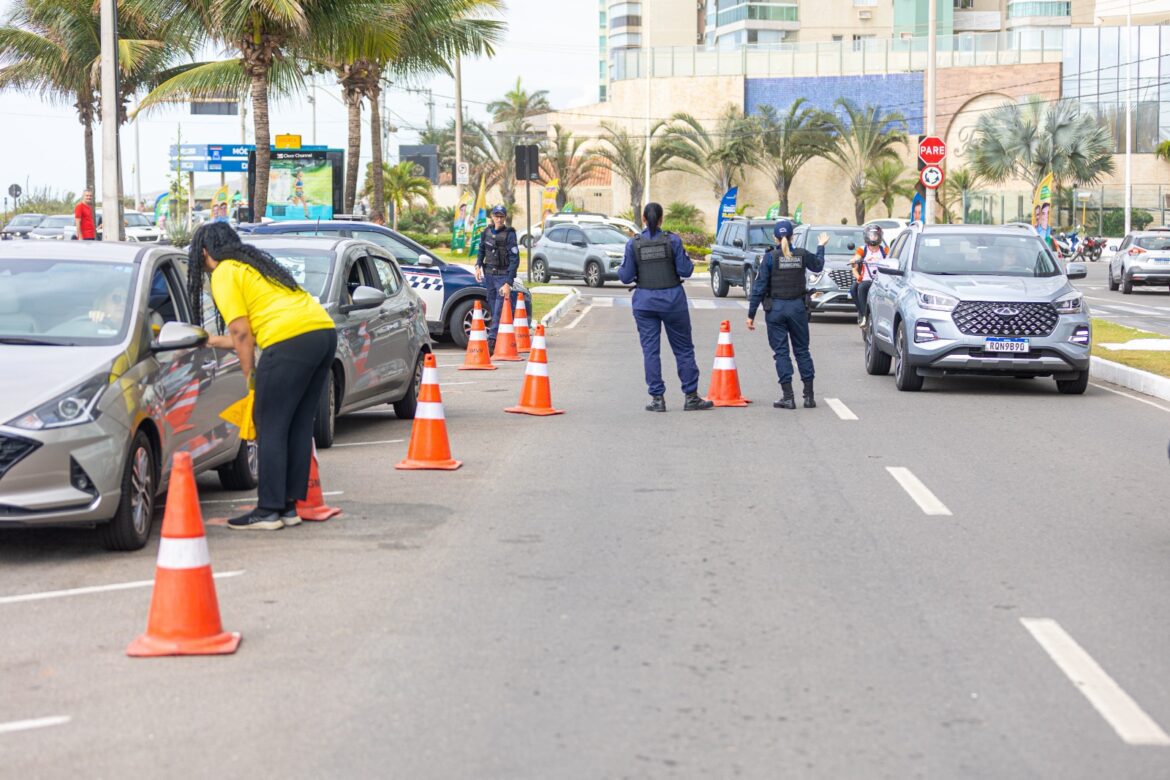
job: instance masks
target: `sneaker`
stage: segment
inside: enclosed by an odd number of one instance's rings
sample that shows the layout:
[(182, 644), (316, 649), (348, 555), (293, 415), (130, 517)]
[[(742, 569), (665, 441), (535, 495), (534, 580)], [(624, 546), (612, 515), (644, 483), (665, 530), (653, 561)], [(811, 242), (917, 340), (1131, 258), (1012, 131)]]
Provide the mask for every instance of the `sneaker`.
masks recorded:
[(242, 530), (278, 530), (284, 527), (280, 513), (257, 508), (246, 514), (229, 520), (228, 525), (231, 529)]
[(865, 328), (867, 324), (867, 316), (864, 315), (859, 318), (858, 323), (859, 328)]
[(303, 521), (297, 512), (295, 502), (291, 502), (280, 515), (280, 519), (285, 527), (290, 527), (298, 525)]

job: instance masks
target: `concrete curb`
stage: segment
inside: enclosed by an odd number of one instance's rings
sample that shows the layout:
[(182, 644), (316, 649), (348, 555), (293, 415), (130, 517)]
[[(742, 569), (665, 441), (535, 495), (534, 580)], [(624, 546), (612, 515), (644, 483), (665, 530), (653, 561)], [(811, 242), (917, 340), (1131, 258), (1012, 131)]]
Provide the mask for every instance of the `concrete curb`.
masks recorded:
[(1170, 378), (1165, 377), (1098, 357), (1094, 355), (1091, 359), (1091, 376), (1095, 379), (1113, 384), (1164, 400), (1170, 401)]
[[(561, 320), (578, 301), (581, 297), (579, 292), (575, 289), (570, 289), (565, 296), (551, 311), (542, 318), (541, 323), (547, 328), (551, 327)], [(538, 291), (543, 288), (537, 288)], [(534, 294), (542, 294), (538, 292)]]

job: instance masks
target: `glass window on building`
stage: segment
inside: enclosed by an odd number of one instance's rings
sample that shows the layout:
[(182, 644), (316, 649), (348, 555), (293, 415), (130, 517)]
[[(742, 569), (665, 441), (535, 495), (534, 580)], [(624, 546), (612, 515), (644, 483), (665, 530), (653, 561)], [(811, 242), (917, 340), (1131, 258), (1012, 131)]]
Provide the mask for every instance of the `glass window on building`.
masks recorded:
[(1032, 17), (1067, 17), (1071, 15), (1071, 0), (1009, 0), (1007, 12), (1008, 18)]

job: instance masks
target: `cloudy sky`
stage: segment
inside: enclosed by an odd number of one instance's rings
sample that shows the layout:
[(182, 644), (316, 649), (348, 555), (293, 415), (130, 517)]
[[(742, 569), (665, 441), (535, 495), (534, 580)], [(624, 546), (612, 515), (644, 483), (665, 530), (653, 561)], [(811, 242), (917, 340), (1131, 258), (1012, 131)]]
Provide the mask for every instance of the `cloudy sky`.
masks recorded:
[[(595, 103), (597, 86), (597, 0), (507, 0), (508, 35), (494, 58), (463, 62), (463, 97), (472, 117), (484, 117), (484, 104), (504, 93), (519, 75), (528, 89), (548, 89), (553, 106), (559, 108)], [(80, 192), (84, 185), (83, 130), (71, 108), (44, 103), (40, 98), (0, 92), (0, 193), (15, 181), (24, 189), (48, 187), (53, 190)], [(167, 173), (168, 148), (181, 130), (184, 143), (239, 143), (240, 135), (239, 117), (191, 116), (186, 106), (161, 110), (143, 118), (138, 132), (143, 193), (163, 190)], [(389, 143), (393, 157), (399, 143), (414, 143), (417, 129), (427, 122), (426, 96), (394, 89), (384, 96), (398, 130)], [(317, 143), (344, 149), (346, 138), (346, 115), (335, 85), (324, 79), (317, 90)], [(306, 144), (312, 141), (311, 112), (303, 97), (274, 105), (270, 127), (273, 133), (301, 133)], [(419, 86), (433, 89), (437, 124), (445, 124), (453, 114), (453, 79), (443, 75)], [(134, 131), (129, 124), (123, 128), (122, 146), (124, 189), (133, 195)], [(216, 183), (216, 174), (196, 174), (196, 185)], [(98, 178), (100, 188), (100, 129), (95, 129)], [(0, 13), (7, 18), (13, 0), (0, 0)], [(369, 157), (368, 130), (363, 136), (363, 166)], [(248, 143), (254, 140), (248, 127)]]

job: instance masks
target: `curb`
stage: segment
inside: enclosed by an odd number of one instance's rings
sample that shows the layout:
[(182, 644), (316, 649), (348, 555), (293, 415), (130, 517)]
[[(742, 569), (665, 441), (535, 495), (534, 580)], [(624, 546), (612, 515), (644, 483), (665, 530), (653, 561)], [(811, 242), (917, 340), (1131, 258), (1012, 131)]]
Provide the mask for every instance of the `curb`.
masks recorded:
[(573, 306), (577, 303), (580, 298), (580, 293), (575, 289), (571, 289), (566, 296), (547, 314), (540, 321), (543, 326), (547, 328), (551, 327), (563, 318)]
[(1170, 378), (1160, 376), (1152, 373), (1098, 357), (1091, 356), (1092, 378), (1113, 384), (1170, 402)]

